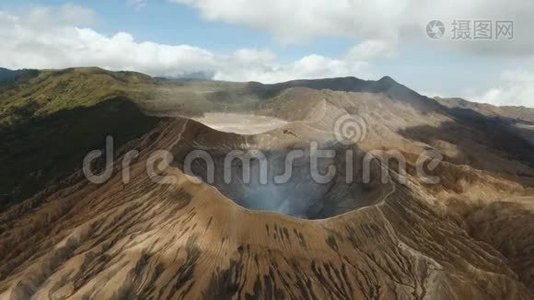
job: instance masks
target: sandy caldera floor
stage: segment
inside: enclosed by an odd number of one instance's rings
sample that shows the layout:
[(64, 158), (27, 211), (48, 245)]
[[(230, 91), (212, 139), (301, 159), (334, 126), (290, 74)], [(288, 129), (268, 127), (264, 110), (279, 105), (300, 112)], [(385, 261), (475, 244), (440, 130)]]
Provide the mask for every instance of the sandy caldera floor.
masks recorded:
[(229, 113), (205, 113), (203, 117), (199, 118), (194, 118), (194, 120), (199, 122), (218, 131), (235, 133), (240, 134), (257, 134), (269, 131), (283, 126), (287, 124), (286, 121), (272, 117), (249, 114)]

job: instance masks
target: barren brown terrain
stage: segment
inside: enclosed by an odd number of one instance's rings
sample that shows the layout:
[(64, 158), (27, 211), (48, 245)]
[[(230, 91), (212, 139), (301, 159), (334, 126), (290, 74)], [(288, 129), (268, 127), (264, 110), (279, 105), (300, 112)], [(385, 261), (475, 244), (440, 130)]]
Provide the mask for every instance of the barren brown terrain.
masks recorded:
[[(518, 116), (495, 109), (491, 116), (479, 110), (424, 97), (388, 77), (375, 82), (349, 78), (289, 82), (280, 84), (156, 81), (141, 76), (142, 80), (121, 80), (122, 95), (159, 122), (117, 147), (113, 176), (103, 184), (87, 182), (79, 168), (41, 192), (0, 212), (0, 299), (410, 299), (534, 299), (534, 143), (526, 137), (532, 127), (518, 127), (515, 121), (528, 122), (534, 115)], [(311, 142), (335, 151), (336, 156), (326, 161), (340, 170), (329, 183), (314, 183), (304, 157), (297, 161), (292, 179), (284, 184), (270, 184), (273, 177), (283, 171), (285, 154), (294, 149), (306, 149)], [(232, 150), (261, 150), (269, 160), (269, 183), (224, 182), (221, 171), (226, 153)], [(245, 114), (276, 121), (260, 128), (218, 128), (202, 117), (204, 113)], [(342, 145), (335, 140), (335, 123), (340, 117), (356, 114), (363, 117), (365, 134), (356, 144)], [(416, 173), (418, 157), (428, 149), (441, 153), (443, 160), (430, 174), (440, 179), (436, 184), (428, 184)], [(217, 170), (211, 183), (201, 164), (194, 164), (190, 175), (183, 165), (188, 153), (200, 149), (212, 155)], [(373, 154), (369, 182), (357, 174), (351, 182), (345, 182), (346, 150), (354, 151), (354, 168), (361, 172), (363, 157)], [(158, 174), (166, 179), (157, 183), (147, 175), (147, 160), (157, 149), (172, 152), (171, 163), (158, 165)], [(402, 174), (400, 166), (379, 160), (393, 151), (406, 157), (406, 176)], [(140, 154), (132, 161), (128, 183), (124, 181), (122, 159), (133, 148)], [(110, 76), (99, 70), (84, 70), (87, 83), (95, 76)], [(387, 182), (381, 182), (383, 169), (387, 175)], [(16, 93), (7, 87), (2, 93)]]

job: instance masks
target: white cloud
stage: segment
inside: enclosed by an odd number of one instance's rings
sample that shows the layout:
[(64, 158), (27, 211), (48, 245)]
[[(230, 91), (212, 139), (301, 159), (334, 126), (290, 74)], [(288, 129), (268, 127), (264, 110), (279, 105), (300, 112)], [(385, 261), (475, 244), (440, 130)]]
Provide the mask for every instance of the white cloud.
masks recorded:
[(487, 91), (480, 96), (473, 98), (478, 102), (482, 102), (504, 106), (521, 106), (534, 107), (534, 72), (523, 70), (516, 70), (514, 71), (507, 71), (501, 74), (500, 78), (501, 84), (497, 87), (491, 89)]
[(133, 7), (137, 10), (139, 10), (147, 5), (147, 0), (127, 0), (128, 5), (132, 6)]
[[(266, 55), (262, 52), (252, 53), (250, 49), (245, 51), (249, 52), (244, 60), (241, 54), (234, 53), (230, 58), (224, 61), (220, 68), (215, 74), (214, 79), (223, 80), (227, 80), (244, 81), (251, 80), (271, 83), (296, 79), (336, 77), (341, 76), (354, 76), (368, 78), (371, 74), (369, 63), (364, 61), (355, 61), (339, 59), (334, 59), (318, 55), (309, 55), (291, 63), (287, 64), (281, 64), (277, 62), (275, 56), (270, 55)], [(256, 57), (252, 60), (249, 58)], [(252, 62), (249, 65), (248, 61)]]
[[(336, 1), (328, 0), (208, 0), (168, 0), (175, 3), (184, 4), (197, 9), (206, 20), (243, 25), (269, 32), (278, 40), (285, 43), (298, 43), (316, 38), (337, 36), (389, 41), (393, 44), (398, 40), (409, 44), (416, 40), (441, 47), (445, 47), (482, 54), (526, 55), (534, 53), (534, 41), (531, 37), (530, 29), (534, 27), (534, 19), (531, 15), (534, 10), (534, 0), (469, 0), (428, 1), (412, 0), (340, 0)], [(515, 38), (511, 41), (468, 41), (460, 42), (452, 41), (449, 36), (439, 41), (426, 38), (425, 28), (428, 22), (435, 19), (442, 20), (445, 24), (450, 35), (452, 21), (456, 19), (481, 20), (513, 20), (515, 24)]]
[(172, 2), (186, 4), (199, 10), (204, 18), (211, 21), (219, 21), (243, 25), (269, 31), (279, 40), (286, 43), (300, 42), (317, 37), (350, 36), (364, 34), (377, 38), (395, 35), (397, 30), (394, 26), (400, 23), (404, 17), (402, 13), (406, 10), (407, 1), (400, 0), (396, 1), (355, 1), (343, 0), (339, 1), (323, 0), (273, 0), (267, 1), (257, 0), (169, 0)]
[(348, 59), (352, 57), (356, 59), (372, 59), (380, 57), (391, 57), (395, 52), (396, 43), (390, 41), (384, 40), (368, 40), (356, 45), (350, 49), (347, 55)]
[(77, 27), (77, 16), (93, 14), (77, 6), (70, 5), (54, 9), (43, 8), (30, 12), (23, 17), (0, 11), (0, 65), (9, 68), (59, 68), (77, 66), (97, 66), (113, 70), (134, 70), (157, 76), (185, 77), (200, 74), (222, 80), (237, 80), (241, 81), (252, 80), (268, 82), (274, 82), (299, 78), (316, 78), (336, 76), (356, 76), (369, 77), (368, 56), (363, 54), (361, 59), (356, 55), (338, 59), (315, 55), (309, 55), (290, 63), (281, 63), (275, 54), (267, 50), (241, 49), (229, 55), (220, 55), (205, 49), (188, 45), (170, 45), (136, 41), (131, 34), (122, 32), (109, 37), (91, 29)]
[(92, 10), (84, 7), (71, 4), (66, 4), (58, 7), (40, 6), (36, 6), (29, 10), (18, 11), (10, 14), (0, 11), (0, 14), (6, 17), (20, 18), (16, 16), (24, 16), (26, 26), (33, 27), (58, 26), (71, 24), (86, 25), (92, 25), (97, 19), (96, 13)]
[[(347, 62), (354, 60), (364, 62), (372, 60), (377, 57), (391, 56), (397, 53), (397, 46), (416, 47), (422, 51), (431, 51), (435, 48), (453, 50), (467, 55), (474, 54), (478, 56), (483, 55), (517, 57), (524, 59), (534, 56), (534, 40), (530, 31), (534, 26), (532, 15), (534, 8), (534, 1), (530, 0), (459, 0), (437, 1), (403, 0), (377, 0), (373, 1), (359, 0), (292, 0), (168, 0), (175, 3), (187, 5), (199, 11), (203, 18), (209, 21), (243, 25), (270, 33), (275, 39), (284, 43), (299, 43), (322, 37), (344, 37), (365, 40), (351, 49), (341, 61), (330, 61), (328, 65), (338, 70), (348, 66)], [(448, 91), (450, 95), (464, 95), (468, 99), (499, 105), (522, 105), (534, 107), (534, 73), (529, 71), (504, 72), (498, 80), (495, 88), (482, 92), (478, 86), (467, 87), (454, 91)], [(493, 20), (493, 37), (495, 37), (495, 21), (514, 21), (514, 38), (510, 40), (492, 40), (488, 41), (466, 40), (460, 41), (452, 39), (453, 20)], [(277, 69), (275, 73), (282, 78), (285, 71), (296, 74), (303, 69), (312, 69), (312, 64), (317, 67), (316, 72), (328, 73), (326, 69), (319, 71), (321, 67), (320, 58), (312, 56), (301, 60), (308, 68), (301, 67), (298, 62)], [(441, 20), (445, 24), (446, 34), (441, 40), (434, 40), (427, 37), (425, 30), (427, 23), (432, 20)], [(366, 68), (360, 64), (358, 68)]]
[[(155, 76), (194, 77), (202, 76), (219, 80), (276, 82), (304, 78), (319, 78), (343, 76), (354, 76), (363, 78), (378, 77), (373, 71), (372, 60), (381, 57), (388, 57), (396, 54), (396, 45), (404, 42), (396, 37), (399, 33), (395, 26), (373, 26), (377, 22), (402, 19), (398, 12), (411, 5), (410, 1), (402, 0), (383, 14), (377, 9), (387, 7), (388, 1), (382, 0), (370, 6), (364, 3), (358, 12), (375, 12), (362, 21), (348, 20), (348, 15), (344, 16), (347, 25), (338, 33), (350, 35), (362, 32), (372, 37), (350, 48), (346, 54), (336, 58), (313, 54), (309, 54), (290, 62), (282, 62), (275, 53), (264, 49), (241, 49), (225, 55), (190, 45), (169, 45), (146, 41), (138, 41), (129, 33), (121, 32), (108, 36), (86, 27), (96, 19), (95, 12), (72, 4), (59, 7), (40, 7), (19, 13), (0, 11), (0, 66), (11, 68), (60, 68), (76, 66), (98, 66), (113, 70), (135, 70)], [(469, 99), (500, 105), (517, 105), (534, 106), (534, 72), (524, 71), (504, 72), (495, 88), (484, 92), (450, 92), (456, 95), (467, 95)], [(312, 1), (300, 11), (292, 13), (295, 27), (291, 28), (286, 24), (263, 24), (264, 28), (286, 27), (289, 33), (281, 33), (288, 39), (296, 34), (303, 38), (313, 38), (318, 34), (327, 36), (329, 31), (335, 29), (339, 20), (331, 16), (343, 11), (352, 2), (332, 3), (332, 7), (322, 12), (324, 19), (315, 25), (318, 31), (311, 30), (299, 22), (310, 17), (325, 3), (318, 1)], [(233, 10), (231, 5), (227, 5), (227, 13), (214, 6), (203, 13), (209, 18), (218, 19), (240, 13)], [(293, 7), (294, 3), (273, 1), (272, 7), (264, 7), (279, 14), (278, 19), (283, 23), (286, 6)], [(248, 1), (248, 12), (244, 13), (246, 19), (260, 27), (262, 21), (253, 19), (262, 17), (254, 13), (254, 2)], [(210, 0), (198, 1), (188, 0), (199, 7), (210, 4)], [(478, 4), (471, 4), (468, 9), (459, 10), (458, 15), (466, 11), (474, 11)], [(362, 27), (351, 31), (355, 21)], [(527, 9), (528, 3), (523, 3), (522, 9)], [(444, 3), (433, 3), (442, 8)], [(424, 5), (419, 10), (427, 11)]]
[(419, 91), (420, 94), (430, 97), (454, 98), (459, 97), (470, 101), (490, 104), (498, 106), (517, 106), (534, 107), (534, 72), (523, 69), (502, 72), (497, 79), (498, 84), (494, 87), (485, 90), (473, 87), (460, 90), (461, 91), (449, 91), (443, 90), (437, 91), (433, 90), (429, 91)]

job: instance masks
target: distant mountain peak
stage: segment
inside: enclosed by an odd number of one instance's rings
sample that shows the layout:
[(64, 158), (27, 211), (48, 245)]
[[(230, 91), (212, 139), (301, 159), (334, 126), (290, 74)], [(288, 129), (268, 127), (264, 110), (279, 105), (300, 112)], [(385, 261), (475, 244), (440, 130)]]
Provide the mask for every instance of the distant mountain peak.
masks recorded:
[(403, 85), (394, 80), (392, 77), (388, 76), (384, 76), (377, 81), (376, 82), (377, 86), (384, 87), (388, 88), (396, 86), (403, 87)]
[(380, 80), (379, 78), (379, 82), (397, 83), (392, 77), (385, 75), (387, 76), (383, 76)]
[(26, 69), (12, 70), (5, 68), (0, 67), (0, 82), (5, 81), (12, 80), (17, 78), (26, 74), (35, 73), (36, 71), (34, 70)]

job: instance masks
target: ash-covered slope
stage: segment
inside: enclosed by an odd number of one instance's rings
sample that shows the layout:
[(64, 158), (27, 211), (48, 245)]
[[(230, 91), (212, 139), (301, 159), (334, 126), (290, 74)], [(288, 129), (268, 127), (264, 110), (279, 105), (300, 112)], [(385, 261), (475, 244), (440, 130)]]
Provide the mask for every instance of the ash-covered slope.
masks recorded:
[(191, 121), (173, 121), (165, 124), (140, 143), (144, 145), (140, 162), (132, 167), (132, 181), (125, 187), (118, 175), (102, 187), (81, 183), (53, 194), (34, 211), (15, 206), (2, 217), (5, 231), (2, 235), (2, 281), (0, 288), (3, 297), (22, 299), (29, 297), (122, 298), (292, 298), (490, 298), (528, 299), (531, 295), (496, 250), (472, 239), (462, 230), (429, 205), (426, 195), (412, 184), (402, 185), (394, 181), (382, 187), (386, 192), (373, 205), (329, 219), (312, 221), (292, 218), (277, 214), (250, 211), (237, 206), (208, 184), (193, 184), (177, 169), (170, 167), (165, 172), (174, 179), (165, 184), (156, 184), (146, 177), (143, 162), (156, 141), (158, 147), (180, 148), (180, 139), (199, 131)]
[[(207, 106), (211, 112), (255, 113), (283, 119), (286, 123), (265, 133), (246, 135), (219, 132), (185, 117), (162, 119), (156, 128), (124, 145), (118, 153), (111, 179), (100, 185), (75, 180), (64, 182), (57, 188), (33, 197), (0, 214), (0, 298), (15, 299), (39, 298), (148, 299), (172, 298), (245, 299), (532, 299), (532, 235), (533, 171), (529, 158), (515, 152), (514, 148), (499, 147), (492, 139), (505, 137), (493, 133), (491, 128), (508, 129), (510, 124), (474, 123), (453, 113), (446, 107), (386, 78), (377, 82), (342, 79), (285, 83), (275, 87), (251, 83), (189, 82), (158, 81), (142, 89), (149, 96), (133, 99), (139, 106), (156, 115), (195, 116)], [(253, 174), (251, 183), (224, 181), (224, 157), (234, 150), (264, 152), (269, 164), (268, 181), (282, 171), (287, 153), (296, 149), (307, 149), (313, 141), (320, 148), (335, 150), (337, 156), (324, 162), (334, 166), (339, 171), (331, 182), (320, 184), (309, 179), (310, 165), (298, 159), (291, 180), (277, 185), (260, 185)], [(340, 144), (335, 134), (337, 121), (347, 115), (360, 115), (360, 138), (356, 144)], [(441, 153), (443, 160), (429, 175), (440, 178), (435, 184), (430, 184), (417, 174), (418, 157), (430, 150)], [(215, 166), (214, 179), (210, 180), (204, 164), (192, 164), (192, 171), (185, 168), (186, 156), (196, 149), (211, 155)], [(147, 160), (157, 150), (166, 150), (173, 155), (168, 164), (158, 165), (157, 183), (147, 173)], [(346, 151), (353, 151), (355, 175), (352, 181), (345, 182)], [(140, 151), (132, 161), (129, 174), (125, 180), (123, 159), (132, 148)], [(406, 175), (399, 164), (380, 161), (393, 153), (405, 157)], [(362, 160), (373, 156), (368, 181), (362, 178)], [(506, 132), (511, 141), (524, 141), (522, 135), (511, 129)], [(530, 152), (532, 146), (527, 142), (517, 145)], [(233, 94), (243, 102), (230, 101)], [(203, 179), (198, 182), (189, 171)], [(194, 99), (196, 107), (186, 107)], [(222, 96), (219, 104), (213, 94)], [(384, 170), (388, 180), (382, 182)], [(325, 172), (327, 165), (318, 165)]]

